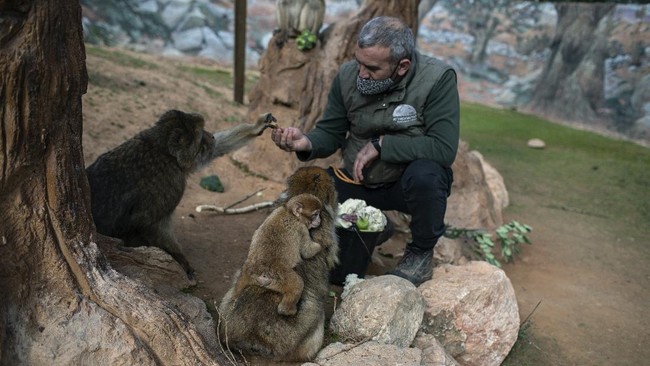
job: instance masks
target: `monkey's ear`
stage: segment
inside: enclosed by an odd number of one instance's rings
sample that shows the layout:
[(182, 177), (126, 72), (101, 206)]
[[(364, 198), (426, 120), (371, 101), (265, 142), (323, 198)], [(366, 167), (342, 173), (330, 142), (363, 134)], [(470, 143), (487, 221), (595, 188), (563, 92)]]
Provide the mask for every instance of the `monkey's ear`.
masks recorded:
[(303, 209), (303, 203), (297, 200), (293, 202), (293, 207), (292, 205), (291, 210), (295, 216), (299, 216), (302, 213)]

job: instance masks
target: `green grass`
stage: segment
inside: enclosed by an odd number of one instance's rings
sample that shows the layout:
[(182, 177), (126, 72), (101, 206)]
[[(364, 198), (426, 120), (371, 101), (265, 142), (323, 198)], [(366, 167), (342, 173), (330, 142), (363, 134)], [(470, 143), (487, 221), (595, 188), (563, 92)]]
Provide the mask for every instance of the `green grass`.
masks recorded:
[(105, 59), (119, 65), (140, 69), (144, 69), (155, 70), (159, 68), (155, 63), (148, 62), (120, 51), (116, 50), (97, 47), (86, 44), (86, 54), (91, 55)]
[[(478, 150), (502, 175), (512, 203), (505, 210), (506, 215), (513, 216), (533, 211), (539, 206), (603, 218), (608, 224), (607, 230), (619, 236), (635, 237), (641, 239), (625, 242), (634, 245), (638, 255), (650, 258), (650, 248), (646, 245), (650, 237), (647, 226), (650, 221), (650, 149), (628, 142), (618, 140), (552, 123), (540, 118), (508, 110), (495, 109), (484, 106), (464, 103), (461, 107), (461, 139), (469, 144), (470, 150)], [(521, 328), (518, 340), (503, 364), (509, 366), (563, 364), (558, 343), (526, 325)], [(528, 139), (539, 138), (546, 143), (545, 149), (532, 149), (527, 146)], [(534, 227), (536, 222), (524, 222)]]
[(222, 70), (214, 68), (208, 68), (193, 66), (182, 66), (178, 68), (184, 72), (186, 72), (197, 77), (201, 80), (208, 81), (214, 84), (219, 85), (233, 85), (233, 78), (229, 70)]
[[(208, 82), (214, 85), (221, 86), (228, 86), (232, 89), (234, 82), (231, 70), (194, 66), (180, 66), (179, 70), (186, 73), (203, 82)], [(245, 74), (245, 83), (244, 90), (247, 94), (254, 84), (255, 85), (259, 79), (259, 77), (252, 74)], [(206, 88), (205, 84), (199, 86)], [(206, 90), (210, 95), (210, 90)]]
[[(548, 207), (606, 218), (618, 223), (614, 229), (637, 235), (647, 235), (647, 224), (650, 220), (650, 149), (628, 142), (618, 140), (552, 123), (536, 117), (507, 110), (501, 110), (473, 104), (462, 104), (461, 109), (461, 139), (469, 143), (471, 150), (478, 150), (503, 176), (508, 190), (511, 194), (528, 196)], [(546, 144), (546, 149), (532, 149), (526, 146), (530, 138), (541, 138)], [(513, 214), (519, 209), (527, 209), (516, 204), (509, 208)]]
[(194, 85), (204, 90), (210, 97), (215, 99), (219, 99), (224, 97), (222, 93), (202, 83), (197, 82), (193, 82)]

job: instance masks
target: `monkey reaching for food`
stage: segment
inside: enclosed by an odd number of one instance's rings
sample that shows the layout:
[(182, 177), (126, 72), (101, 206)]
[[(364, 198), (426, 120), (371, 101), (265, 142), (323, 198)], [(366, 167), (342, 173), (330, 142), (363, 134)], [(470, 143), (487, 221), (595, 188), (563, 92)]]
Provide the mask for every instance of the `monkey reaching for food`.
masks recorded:
[(97, 231), (102, 234), (122, 239), (126, 246), (148, 245), (158, 247), (168, 252), (191, 277), (194, 271), (183, 254), (173, 233), (171, 220), (172, 214), (181, 199), (185, 189), (187, 177), (214, 159), (239, 148), (261, 135), (265, 129), (277, 127), (275, 118), (269, 113), (260, 116), (255, 124), (241, 124), (232, 128), (211, 134), (204, 130), (204, 120), (202, 116), (175, 110), (169, 110), (161, 116), (154, 126), (142, 131), (126, 142), (100, 156), (86, 169), (91, 195), (91, 208)]
[(234, 289), (234, 296), (238, 297), (243, 289), (252, 285), (258, 285), (282, 294), (282, 299), (278, 306), (278, 313), (284, 315), (294, 315), (297, 310), (296, 305), (302, 294), (304, 282), (294, 269), (304, 259), (312, 258), (322, 249), (320, 244), (312, 241), (309, 230), (320, 226), (320, 213), (322, 205), (318, 198), (310, 194), (302, 194), (292, 198), (283, 205), (274, 210), (254, 233), (248, 255)]

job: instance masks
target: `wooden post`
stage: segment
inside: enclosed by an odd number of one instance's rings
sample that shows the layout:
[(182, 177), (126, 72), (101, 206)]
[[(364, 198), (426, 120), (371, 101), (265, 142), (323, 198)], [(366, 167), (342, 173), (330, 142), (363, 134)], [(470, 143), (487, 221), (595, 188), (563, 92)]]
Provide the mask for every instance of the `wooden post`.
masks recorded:
[(235, 48), (233, 64), (234, 64), (234, 101), (243, 105), (244, 88), (245, 84), (245, 69), (246, 61), (245, 57), (246, 41), (246, 26), (247, 4), (247, 0), (235, 0)]

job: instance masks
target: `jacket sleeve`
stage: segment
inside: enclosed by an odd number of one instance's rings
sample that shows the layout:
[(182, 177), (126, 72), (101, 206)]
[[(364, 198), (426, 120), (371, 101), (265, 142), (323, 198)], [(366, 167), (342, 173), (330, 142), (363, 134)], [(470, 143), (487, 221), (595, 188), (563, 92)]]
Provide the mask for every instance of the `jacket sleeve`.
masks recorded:
[(349, 127), (349, 123), (340, 87), (340, 77), (338, 73), (331, 85), (328, 95), (328, 99), (323, 116), (315, 125), (313, 129), (306, 134), (312, 144), (312, 148), (311, 152), (296, 152), (298, 159), (302, 161), (328, 157), (344, 145)]
[(432, 87), (426, 100), (422, 114), (425, 126), (423, 136), (411, 137), (392, 135), (385, 135), (382, 141), (382, 148), (381, 159), (388, 162), (397, 163), (404, 163), (419, 159), (429, 159), (437, 162), (446, 167), (450, 167), (455, 158), (459, 141), (460, 109), (456, 74), (453, 69), (449, 69), (443, 75), (437, 84)]

